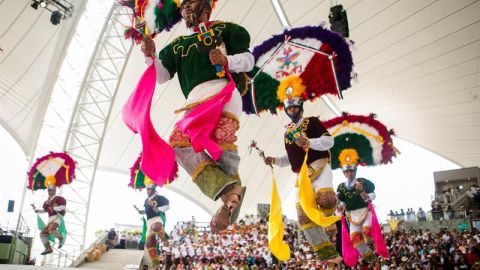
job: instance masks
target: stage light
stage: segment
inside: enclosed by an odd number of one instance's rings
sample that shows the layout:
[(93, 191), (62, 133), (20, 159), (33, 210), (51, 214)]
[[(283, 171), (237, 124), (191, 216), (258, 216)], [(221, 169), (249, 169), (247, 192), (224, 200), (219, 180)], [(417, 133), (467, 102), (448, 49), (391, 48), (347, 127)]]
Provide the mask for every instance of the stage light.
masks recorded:
[(39, 9), (38, 8), (39, 3), (35, 0), (33, 0), (31, 3), (31, 7), (35, 9)]
[(60, 22), (62, 18), (62, 13), (59, 11), (53, 11), (51, 15), (51, 16), (50, 20), (53, 25), (58, 25)]
[(346, 10), (345, 12), (342, 5), (337, 5), (330, 8), (329, 20), (331, 25), (331, 30), (335, 32), (340, 33), (343, 37), (348, 38), (349, 36), (349, 29)]
[(39, 6), (52, 13), (51, 14), (50, 20), (53, 25), (57, 25), (63, 20), (72, 17), (74, 10), (74, 6), (69, 2), (72, 0), (31, 0), (31, 7), (37, 10)]

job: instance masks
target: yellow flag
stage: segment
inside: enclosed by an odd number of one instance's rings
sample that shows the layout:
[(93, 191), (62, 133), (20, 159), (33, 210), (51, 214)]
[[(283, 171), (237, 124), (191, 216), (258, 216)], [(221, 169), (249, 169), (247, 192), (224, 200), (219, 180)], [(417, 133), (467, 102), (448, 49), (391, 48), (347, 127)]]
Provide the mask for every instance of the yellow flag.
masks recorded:
[(395, 218), (393, 218), (388, 221), (391, 231), (395, 232), (398, 228), (400, 224), (402, 224), (404, 220), (398, 220)]
[(268, 243), (271, 253), (280, 261), (290, 260), (290, 247), (284, 241), (283, 243), (284, 229), (282, 218), (281, 201), (278, 193), (272, 169), (272, 189), (270, 207), (269, 221), (268, 226)]
[(308, 173), (308, 168), (306, 162), (308, 158), (308, 149), (306, 152), (305, 158), (298, 177), (299, 194), (299, 198), (300, 204), (303, 210), (310, 220), (322, 227), (327, 227), (331, 225), (341, 218), (333, 215), (328, 217), (324, 215), (323, 211), (318, 207), (315, 198), (315, 196)]

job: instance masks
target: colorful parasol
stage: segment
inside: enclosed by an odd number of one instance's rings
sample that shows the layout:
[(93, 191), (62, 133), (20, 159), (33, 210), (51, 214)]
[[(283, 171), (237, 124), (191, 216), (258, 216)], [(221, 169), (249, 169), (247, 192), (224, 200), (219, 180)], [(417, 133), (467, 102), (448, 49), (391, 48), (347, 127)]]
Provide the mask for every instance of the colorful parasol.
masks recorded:
[(283, 106), (277, 95), (277, 89), (291, 87), (295, 91), (302, 92), (302, 99), (312, 101), (327, 93), (342, 98), (342, 92), (351, 86), (353, 62), (349, 44), (342, 36), (319, 25), (320, 26), (308, 26), (286, 30), (281, 34), (272, 37), (254, 48), (255, 66), (251, 73), (251, 79), (248, 94), (243, 96), (244, 111), (248, 114), (257, 113), (267, 110), (273, 113)]
[(323, 122), (323, 124), (335, 139), (334, 146), (330, 149), (331, 155), (331, 161), (332, 169), (336, 169), (344, 165), (354, 165), (373, 166), (390, 163), (399, 151), (393, 145), (391, 136), (394, 135), (393, 130), (388, 130), (386, 126), (375, 118), (374, 113), (368, 116), (350, 115), (344, 112), (343, 115)]
[(34, 163), (28, 173), (28, 188), (32, 190), (45, 189), (49, 186), (61, 187), (63, 185), (71, 183), (75, 177), (75, 161), (66, 153), (57, 153), (51, 152), (51, 153), (40, 158)]

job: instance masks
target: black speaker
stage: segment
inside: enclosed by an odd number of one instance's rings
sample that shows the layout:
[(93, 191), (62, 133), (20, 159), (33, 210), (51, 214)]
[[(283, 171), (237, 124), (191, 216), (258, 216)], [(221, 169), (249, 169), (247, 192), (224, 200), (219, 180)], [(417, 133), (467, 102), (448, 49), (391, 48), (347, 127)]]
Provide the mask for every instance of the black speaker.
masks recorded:
[(10, 200), (9, 199), (8, 204), (7, 212), (14, 212), (14, 205), (15, 201), (14, 200)]
[(330, 8), (329, 19), (331, 26), (330, 28), (331, 30), (340, 34), (344, 37), (349, 37), (349, 29), (347, 15), (346, 11), (344, 10), (342, 5), (337, 5)]
[(57, 10), (52, 12), (50, 20), (53, 25), (57, 25), (59, 24), (61, 20), (63, 15), (62, 14), (61, 12)]

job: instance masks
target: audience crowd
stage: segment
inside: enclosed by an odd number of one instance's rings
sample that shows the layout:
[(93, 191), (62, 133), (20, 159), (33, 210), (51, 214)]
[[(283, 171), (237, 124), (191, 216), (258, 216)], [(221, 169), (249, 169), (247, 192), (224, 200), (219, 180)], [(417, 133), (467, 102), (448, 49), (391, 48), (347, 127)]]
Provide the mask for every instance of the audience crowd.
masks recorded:
[(285, 220), (285, 240), (290, 246), (292, 253), (291, 260), (284, 262), (280, 262), (269, 252), (267, 236), (267, 221), (256, 216), (248, 215), (237, 224), (231, 225), (229, 229), (219, 234), (213, 234), (206, 230), (198, 230), (193, 222), (180, 223), (176, 225), (170, 236), (170, 245), (162, 248), (162, 269), (169, 270), (176, 269), (239, 270), (262, 269), (375, 269), (383, 270), (388, 269), (477, 269), (476, 263), (480, 260), (480, 233), (475, 229), (460, 232), (455, 230), (442, 229), (439, 233), (434, 234), (427, 230), (397, 231), (384, 234), (386, 242), (390, 255), (389, 259), (378, 258), (370, 263), (362, 261), (354, 268), (349, 268), (344, 265), (334, 266), (322, 264), (316, 257), (294, 220)]
[[(369, 264), (361, 260), (355, 268), (350, 268), (342, 264), (335, 266), (323, 264), (317, 260), (315, 255), (299, 228), (296, 221), (284, 219), (285, 235), (284, 239), (289, 245), (292, 253), (290, 261), (280, 262), (269, 252), (267, 236), (267, 220), (253, 215), (246, 215), (244, 218), (221, 233), (215, 234), (211, 233), (207, 224), (203, 225), (194, 221), (178, 223), (170, 234), (169, 246), (161, 246), (162, 270), (184, 269), (201, 270), (297, 269), (376, 269), (380, 270), (393, 269), (426, 269), (430, 270), (469, 269), (480, 269), (480, 232), (474, 228), (467, 231), (448, 230), (444, 228), (439, 233), (432, 233), (428, 230), (413, 230), (407, 231), (400, 229), (394, 232), (385, 232), (384, 236), (390, 255), (388, 259), (378, 258)], [(473, 217), (471, 209), (477, 209), (480, 201), (480, 189), (474, 186), (465, 191), (457, 188), (444, 192), (432, 202), (432, 210), (428, 214), (420, 207), (416, 212), (411, 208), (405, 210), (396, 211), (390, 210), (389, 217), (408, 222)], [(122, 248), (134, 248), (143, 249), (140, 232), (116, 231), (112, 229), (108, 236), (109, 247)], [(468, 198), (467, 208), (452, 209), (451, 203), (460, 198), (464, 193)]]

